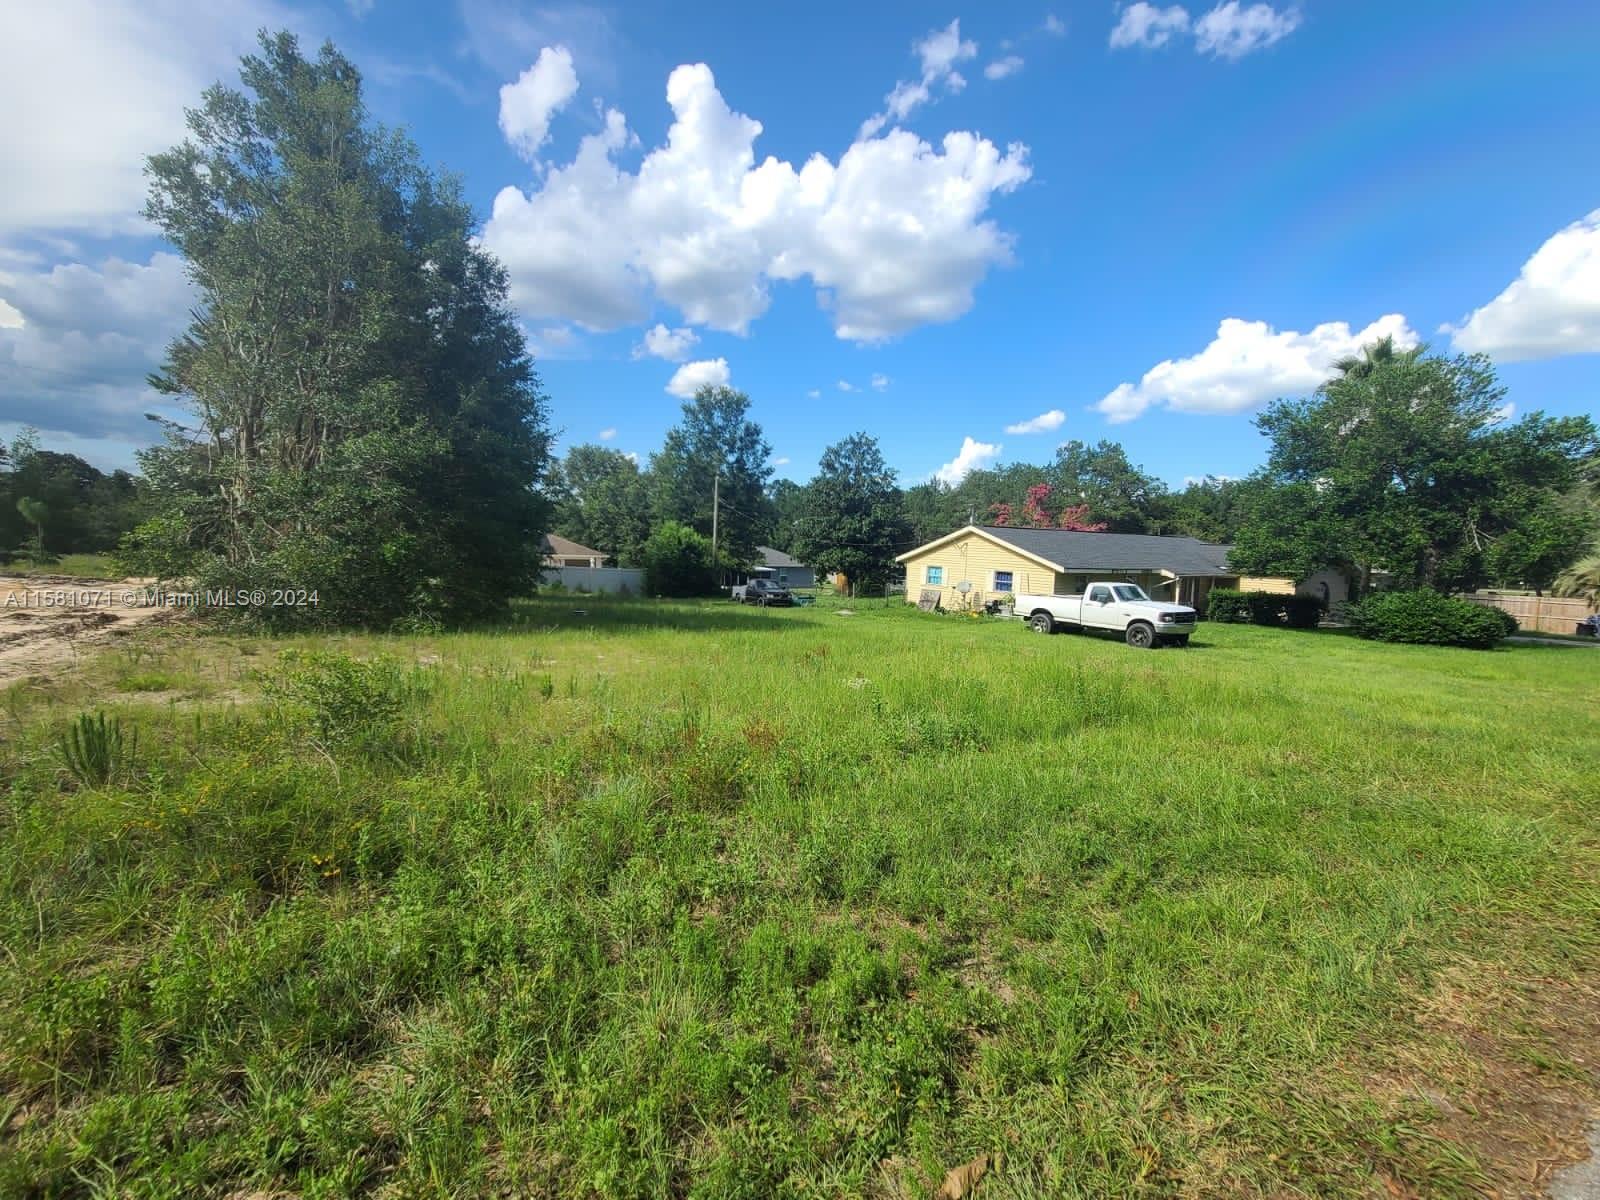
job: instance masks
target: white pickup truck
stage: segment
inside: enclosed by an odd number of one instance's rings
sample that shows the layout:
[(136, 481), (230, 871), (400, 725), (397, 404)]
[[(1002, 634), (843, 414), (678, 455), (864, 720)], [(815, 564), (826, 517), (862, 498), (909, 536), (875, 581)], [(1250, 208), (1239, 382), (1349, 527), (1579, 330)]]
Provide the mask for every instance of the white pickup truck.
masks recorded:
[(1129, 646), (1145, 650), (1163, 642), (1186, 646), (1198, 620), (1195, 610), (1183, 605), (1154, 601), (1138, 585), (1125, 582), (1091, 582), (1082, 595), (1032, 595), (1019, 593), (1015, 597), (1014, 611), (1024, 616), (1031, 630), (1041, 633), (1054, 633), (1059, 626), (1122, 633)]

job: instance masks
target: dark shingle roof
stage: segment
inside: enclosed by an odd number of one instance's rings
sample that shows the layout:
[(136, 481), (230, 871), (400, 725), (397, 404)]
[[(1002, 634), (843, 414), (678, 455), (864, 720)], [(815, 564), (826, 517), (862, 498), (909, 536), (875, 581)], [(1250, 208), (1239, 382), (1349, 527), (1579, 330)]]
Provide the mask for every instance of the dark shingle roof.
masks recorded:
[(1237, 574), (1228, 568), (1227, 558), (1232, 546), (1206, 543), (1190, 537), (1087, 532), (996, 526), (982, 526), (983, 531), (1024, 551), (1064, 567), (1064, 571), (1169, 571), (1182, 576), (1212, 576)]
[(783, 551), (767, 546), (757, 546), (757, 552), (765, 566), (776, 568), (801, 567), (806, 566)]

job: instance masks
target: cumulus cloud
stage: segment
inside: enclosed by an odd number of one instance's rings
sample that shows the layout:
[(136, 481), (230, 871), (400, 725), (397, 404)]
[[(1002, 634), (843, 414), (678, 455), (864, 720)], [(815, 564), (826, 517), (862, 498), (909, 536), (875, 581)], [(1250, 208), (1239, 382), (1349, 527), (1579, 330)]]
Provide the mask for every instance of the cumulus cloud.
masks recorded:
[(1109, 44), (1114, 49), (1131, 47), (1158, 48), (1167, 44), (1174, 35), (1186, 33), (1190, 30), (1190, 15), (1180, 4), (1161, 9), (1143, 0), (1139, 0), (1122, 10), (1119, 21), (1110, 33)]
[(633, 349), (633, 357), (638, 358), (648, 355), (674, 362), (682, 362), (699, 340), (698, 335), (689, 327), (670, 329), (665, 325), (658, 323), (646, 332), (641, 343)]
[(880, 373), (875, 373), (871, 376), (870, 385), (874, 390), (882, 392), (890, 386), (891, 380), (887, 375)]
[(0, 298), (15, 318), (0, 323), (0, 393), (6, 397), (6, 417), (51, 433), (93, 438), (122, 437), (141, 445), (151, 440), (143, 414), (149, 406), (167, 402), (148, 387), (144, 377), (160, 363), (167, 343), (185, 328), (196, 296), (179, 257), (162, 251), (143, 264), (111, 257), (97, 267), (81, 263), (60, 264), (45, 270), (0, 273)]
[(770, 460), (770, 465), (774, 468), (789, 465), (791, 461), (790, 457), (784, 456), (775, 457)]
[(995, 461), (1001, 452), (1002, 445), (980, 442), (967, 435), (954, 459), (940, 467), (934, 474), (935, 479), (950, 486), (958, 485), (972, 470), (984, 467)]
[(621, 112), (607, 112), (605, 129), (584, 139), (572, 163), (552, 168), (532, 192), (509, 186), (497, 195), (482, 240), (509, 269), (514, 303), (528, 315), (562, 317), (595, 329), (613, 329), (643, 318), (648, 292), (676, 307), (689, 323), (740, 333), (769, 306), (769, 281), (810, 279), (842, 339), (875, 342), (927, 323), (953, 320), (971, 308), (975, 287), (991, 267), (1012, 261), (1012, 239), (984, 216), (991, 200), (1030, 178), (1026, 147), (1015, 143), (1004, 150), (972, 133), (949, 133), (938, 150), (903, 129), (852, 144), (836, 163), (817, 153), (800, 168), (770, 156), (757, 166), (753, 149), (761, 124), (728, 108), (707, 65), (675, 68), (668, 79), (667, 98), (675, 118), (664, 145), (649, 151), (634, 174), (618, 168), (614, 155), (633, 140)]
[(919, 80), (900, 81), (885, 99), (885, 111), (875, 115), (863, 123), (860, 134), (863, 138), (874, 137), (887, 125), (905, 120), (916, 109), (929, 101), (937, 91), (958, 92), (964, 88), (966, 81), (956, 68), (956, 64), (976, 57), (978, 50), (976, 42), (960, 38), (959, 19), (955, 19), (944, 29), (931, 32), (912, 46), (920, 59), (921, 73)]
[(1046, 16), (1043, 25), (1044, 31), (1053, 36), (1064, 36), (1067, 31), (1066, 23), (1053, 13)]
[(728, 386), (731, 376), (726, 358), (719, 358), (712, 360), (699, 360), (684, 364), (674, 373), (665, 389), (670, 394), (683, 399), (691, 399), (701, 386)]
[(196, 104), (202, 90), (219, 78), (233, 78), (240, 54), (254, 47), (255, 30), (294, 24), (271, 0), (220, 0), (202, 5), (176, 0), (63, 0), (48, 4), (13, 3), (0, 6), (0, 113), (0, 162), (5, 164), (6, 186), (0, 190), (0, 234), (66, 229), (101, 235), (143, 230), (140, 213), (145, 197), (144, 156), (171, 147), (185, 137), (184, 107)]
[(1176, 37), (1193, 34), (1195, 52), (1233, 61), (1273, 45), (1298, 29), (1302, 18), (1297, 8), (1279, 10), (1264, 2), (1244, 6), (1237, 0), (1225, 0), (1195, 20), (1182, 5), (1159, 6), (1140, 0), (1123, 8), (1118, 21), (1110, 35), (1109, 44), (1113, 49), (1136, 47), (1155, 49), (1165, 46)]
[(1155, 405), (1178, 411), (1202, 413), (1235, 413), (1247, 411), (1277, 397), (1309, 393), (1331, 376), (1334, 361), (1357, 355), (1362, 348), (1384, 337), (1393, 337), (1397, 346), (1414, 347), (1420, 340), (1400, 314), (1388, 314), (1354, 333), (1347, 322), (1327, 322), (1305, 333), (1274, 330), (1264, 322), (1224, 318), (1213, 341), (1199, 353), (1184, 359), (1162, 361), (1145, 373), (1138, 385), (1124, 382), (1093, 406), (1115, 424), (1133, 420)]
[(607, 442), (615, 439), (618, 431), (615, 427), (609, 427), (600, 431), (597, 436), (599, 441), (603, 442)]
[(1253, 52), (1270, 47), (1296, 30), (1302, 21), (1298, 10), (1292, 8), (1279, 12), (1267, 3), (1256, 3), (1244, 8), (1237, 0), (1229, 0), (1209, 11), (1194, 23), (1197, 52), (1231, 60), (1235, 60)]
[(540, 147), (548, 140), (550, 118), (568, 104), (578, 91), (578, 81), (570, 51), (564, 46), (542, 48), (535, 63), (523, 71), (517, 80), (500, 88), (499, 126), (508, 143), (525, 159), (536, 160)]
[(836, 385), (839, 391), (848, 393), (856, 391), (857, 387), (845, 379), (839, 379)]
[(1052, 409), (1037, 416), (1005, 427), (1005, 433), (1016, 435), (1026, 435), (1053, 431), (1060, 428), (1065, 420), (1065, 413), (1058, 409)]
[(1009, 55), (1002, 58), (992, 61), (985, 66), (984, 74), (987, 79), (996, 80), (1005, 78), (1021, 70), (1024, 65), (1024, 60), (1018, 55)]
[(1469, 314), (1459, 326), (1444, 325), (1458, 351), (1488, 353), (1506, 361), (1549, 358), (1569, 354), (1600, 352), (1600, 212), (1599, 208), (1548, 238), (1526, 262), (1517, 276), (1496, 298)]

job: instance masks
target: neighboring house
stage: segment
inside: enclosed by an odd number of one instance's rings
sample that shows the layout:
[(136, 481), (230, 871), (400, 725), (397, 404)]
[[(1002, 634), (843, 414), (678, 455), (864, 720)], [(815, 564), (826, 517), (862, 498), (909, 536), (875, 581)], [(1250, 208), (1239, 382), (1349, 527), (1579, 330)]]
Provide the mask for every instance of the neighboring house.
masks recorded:
[[(1207, 595), (1215, 587), (1294, 592), (1294, 580), (1242, 577), (1227, 565), (1231, 546), (1201, 542), (1191, 537), (1086, 532), (1001, 526), (968, 526), (897, 557), (907, 570), (905, 593), (908, 603), (917, 603), (925, 590), (937, 590), (945, 609), (971, 607), (1017, 592), (1040, 594), (1079, 594), (1091, 579), (1124, 579), (1140, 584), (1153, 599), (1188, 604), (1203, 612)], [(1344, 579), (1333, 572), (1319, 572), (1298, 589), (1338, 604), (1346, 598)]]
[(766, 546), (758, 546), (757, 551), (760, 561), (750, 574), (754, 577), (769, 578), (784, 586), (791, 588), (813, 588), (816, 582), (814, 570), (796, 560), (785, 552)]
[(582, 545), (556, 534), (546, 534), (543, 544), (543, 567), (603, 567), (608, 557), (606, 553)]

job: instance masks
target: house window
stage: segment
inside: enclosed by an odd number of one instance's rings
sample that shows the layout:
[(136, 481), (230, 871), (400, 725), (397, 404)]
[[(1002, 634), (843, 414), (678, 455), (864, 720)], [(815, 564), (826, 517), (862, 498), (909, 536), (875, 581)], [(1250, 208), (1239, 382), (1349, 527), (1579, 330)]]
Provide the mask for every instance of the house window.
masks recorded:
[(928, 586), (943, 586), (943, 570), (942, 566), (927, 566), (925, 569), (926, 574), (925, 581)]
[(1009, 571), (995, 571), (993, 590), (997, 592), (1008, 593), (1013, 592), (1013, 573)]

